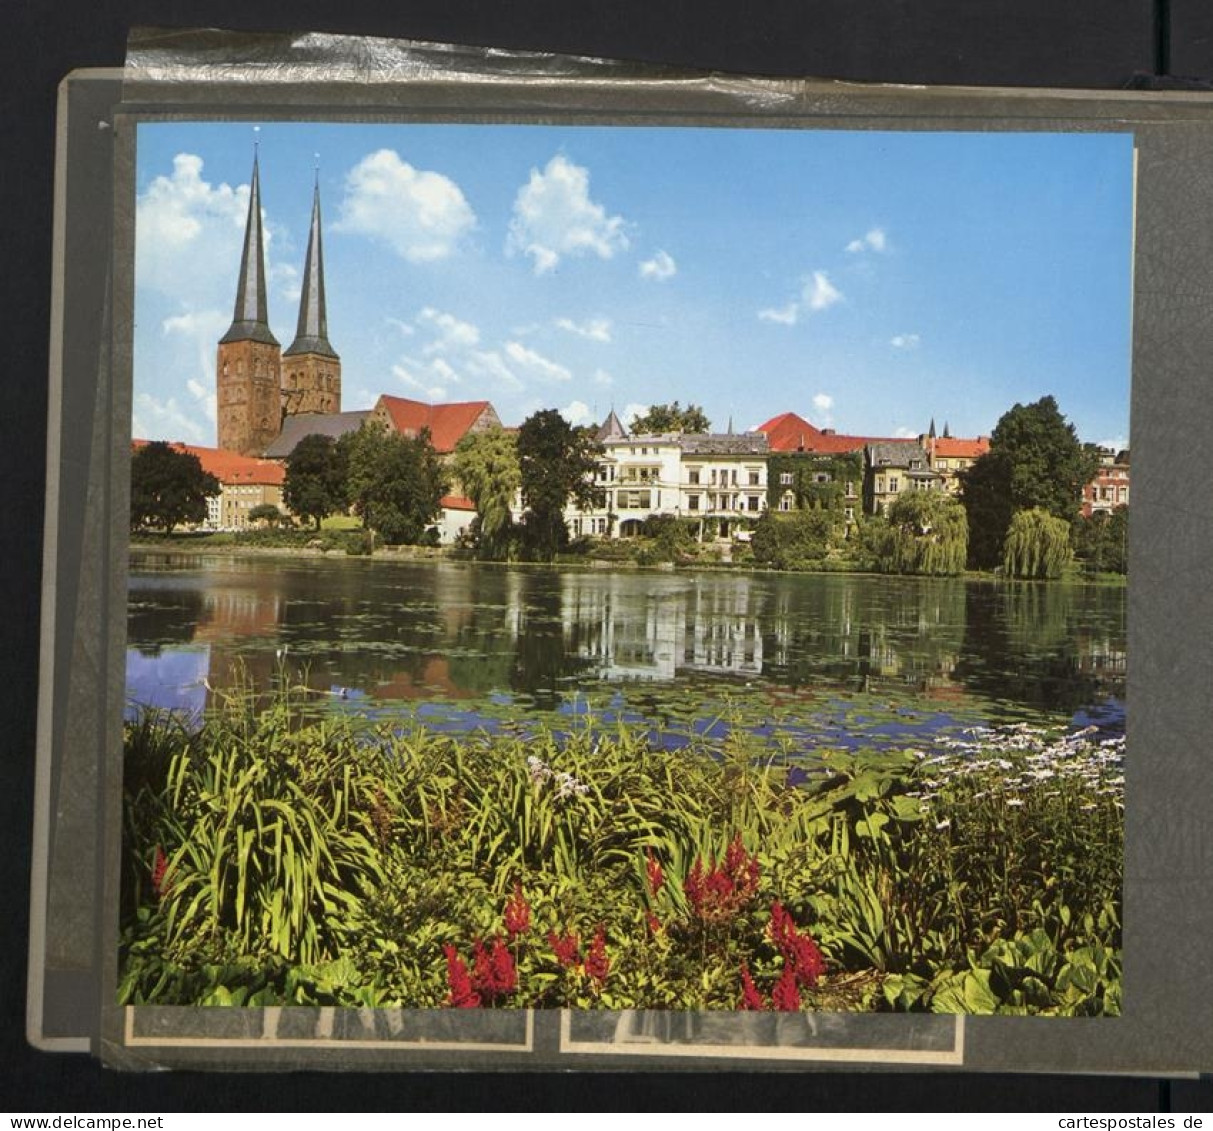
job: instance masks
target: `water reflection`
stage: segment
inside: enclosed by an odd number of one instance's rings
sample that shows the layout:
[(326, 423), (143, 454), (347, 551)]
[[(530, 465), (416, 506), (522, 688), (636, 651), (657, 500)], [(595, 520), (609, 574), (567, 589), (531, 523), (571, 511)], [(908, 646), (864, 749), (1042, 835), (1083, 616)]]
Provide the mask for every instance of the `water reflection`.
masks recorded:
[(652, 702), (659, 688), (714, 682), (793, 696), (832, 687), (912, 691), (945, 702), (976, 698), (1068, 714), (1096, 710), (1123, 694), (1125, 659), (1125, 590), (1072, 585), (1022, 585), (845, 575), (758, 575), (536, 570), (467, 564), (311, 559), (229, 559), (217, 555), (135, 555), (130, 582), (128, 689), (133, 701), (169, 705), (172, 687), (181, 688), (181, 706), (197, 706), (202, 679), (221, 687), (238, 660), (260, 686), (268, 685), (283, 650), (316, 691), (414, 701), (482, 700), (493, 695), (536, 709), (557, 709), (574, 688), (597, 686), (621, 690), (635, 707)]

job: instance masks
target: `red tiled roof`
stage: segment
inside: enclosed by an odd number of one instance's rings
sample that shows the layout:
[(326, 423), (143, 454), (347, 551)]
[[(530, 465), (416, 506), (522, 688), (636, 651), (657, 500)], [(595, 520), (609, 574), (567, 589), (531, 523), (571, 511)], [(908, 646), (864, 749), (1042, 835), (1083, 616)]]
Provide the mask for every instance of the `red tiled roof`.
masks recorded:
[(934, 440), (934, 456), (945, 458), (977, 458), (989, 451), (989, 437), (979, 437), (975, 439), (967, 439), (947, 437), (939, 437)]
[(796, 413), (788, 412), (779, 415), (758, 426), (757, 431), (767, 434), (770, 451), (775, 452), (803, 452), (826, 454), (843, 454), (859, 450), (873, 440), (868, 437), (845, 435), (819, 429)]
[[(197, 456), (204, 470), (213, 475), (223, 484), (245, 484), (281, 486), (285, 479), (285, 466), (277, 461), (245, 456), (233, 451), (174, 442), (169, 445), (173, 450)], [(132, 447), (135, 451), (146, 445), (148, 440), (132, 440)]]
[(479, 401), (431, 405), (423, 402), (382, 394), (375, 408), (383, 408), (397, 431), (406, 436), (415, 437), (425, 428), (429, 428), (433, 449), (440, 454), (450, 453), (485, 410), (490, 408), (489, 401)]
[(468, 511), (475, 511), (476, 508), (474, 502), (469, 498), (463, 496), (449, 495), (445, 495), (440, 499), (440, 504), (444, 509)]

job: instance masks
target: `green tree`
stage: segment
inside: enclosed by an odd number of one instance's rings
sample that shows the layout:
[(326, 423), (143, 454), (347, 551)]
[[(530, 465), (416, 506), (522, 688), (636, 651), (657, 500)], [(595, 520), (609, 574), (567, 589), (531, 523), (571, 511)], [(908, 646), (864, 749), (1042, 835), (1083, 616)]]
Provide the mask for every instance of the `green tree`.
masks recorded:
[(710, 429), (710, 422), (700, 406), (689, 404), (683, 409), (677, 400), (669, 404), (652, 405), (645, 413), (633, 416), (630, 428), (632, 434), (656, 434), (676, 432), (683, 433), (708, 433)]
[(1070, 540), (1070, 523), (1040, 507), (1016, 512), (1011, 521), (1005, 540), (1003, 567), (1008, 576), (1026, 579), (1045, 579), (1059, 577), (1072, 559)]
[(603, 450), (590, 429), (572, 427), (557, 410), (540, 410), (524, 421), (518, 432), (517, 449), (523, 502), (527, 509), (523, 522), (525, 542), (530, 553), (540, 560), (550, 561), (569, 540), (563, 512), (570, 499), (583, 507), (590, 506), (597, 493), (593, 481), (597, 465), (596, 460)]
[(756, 523), (751, 541), (751, 549), (756, 563), (780, 570), (811, 569), (828, 555), (832, 545), (845, 537), (845, 528), (839, 516), (822, 509), (811, 509), (779, 515), (768, 510)]
[(1128, 562), (1128, 506), (1121, 506), (1110, 512), (1098, 511), (1087, 517), (1080, 518), (1071, 530), (1075, 555), (1087, 570), (1094, 572), (1107, 572), (1126, 573)]
[(1082, 489), (1095, 475), (1099, 459), (1098, 451), (1082, 444), (1050, 395), (1032, 404), (1017, 404), (1001, 417), (991, 436), (990, 450), (961, 475), (963, 500), (968, 516), (970, 535), (970, 560), (979, 568), (992, 568), (1003, 559), (1004, 543), (1013, 517), (1017, 511), (1039, 508), (1071, 525), (1079, 516)]
[(455, 449), (452, 470), (463, 492), (475, 504), (478, 520), (475, 536), (477, 554), (482, 558), (499, 559), (508, 556), (512, 525), (511, 508), (521, 483), (521, 476), (516, 437), (500, 428), (493, 428), (486, 431), (466, 434)]
[(276, 526), (286, 517), (277, 506), (271, 503), (262, 503), (252, 508), (248, 513), (248, 521), (255, 523), (263, 523), (269, 526)]
[(153, 441), (142, 446), (133, 454), (131, 462), (131, 528), (161, 527), (167, 535), (180, 523), (199, 523), (207, 518), (207, 498), (220, 494), (220, 484), (214, 476), (204, 470), (198, 456), (177, 449), (162, 441)]
[(440, 511), (441, 499), (448, 487), (446, 471), (434, 450), (427, 429), (415, 438), (406, 438), (377, 423), (366, 423), (358, 431), (341, 438), (347, 465), (347, 491), (355, 511), (368, 529), (390, 544), (415, 544), (421, 541)]
[(312, 433), (301, 440), (288, 458), (284, 486), (284, 501), (291, 511), (302, 518), (311, 519), (319, 531), (324, 518), (341, 510), (347, 505), (345, 486), (346, 470), (345, 449), (330, 437)]
[(881, 547), (878, 564), (883, 571), (909, 574), (954, 575), (962, 573), (966, 565), (968, 546), (968, 522), (965, 510), (961, 503), (943, 491), (912, 491), (900, 495), (890, 508), (887, 518), (890, 535)]

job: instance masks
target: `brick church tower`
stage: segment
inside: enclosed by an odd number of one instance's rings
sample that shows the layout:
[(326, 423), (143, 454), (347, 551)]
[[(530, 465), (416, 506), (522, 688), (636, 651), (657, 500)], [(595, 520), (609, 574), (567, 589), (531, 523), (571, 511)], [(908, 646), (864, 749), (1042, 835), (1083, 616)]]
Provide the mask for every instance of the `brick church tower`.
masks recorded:
[(315, 188), (301, 299), (295, 339), (282, 355), (281, 385), (284, 414), (289, 416), (312, 413), (337, 413), (341, 411), (341, 361), (328, 340), (325, 296), (319, 186), (317, 181)]
[(281, 350), (268, 325), (268, 321), (258, 162), (254, 156), (249, 208), (233, 322), (218, 344), (217, 369), (217, 415), (218, 447), (248, 455), (260, 455), (282, 427), (282, 401), (280, 387)]

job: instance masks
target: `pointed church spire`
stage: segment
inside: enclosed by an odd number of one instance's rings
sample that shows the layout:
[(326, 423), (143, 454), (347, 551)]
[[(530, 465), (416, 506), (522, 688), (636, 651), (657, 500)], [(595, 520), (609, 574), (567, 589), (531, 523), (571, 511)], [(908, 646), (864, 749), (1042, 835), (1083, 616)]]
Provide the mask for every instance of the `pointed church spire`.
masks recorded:
[(932, 440), (936, 438), (936, 426), (934, 417), (932, 417), (930, 423), (928, 436)]
[(336, 358), (338, 356), (328, 340), (323, 261), (322, 232), (318, 172), (317, 171), (301, 298), (295, 339), (284, 352), (284, 356), (307, 353)]
[(219, 343), (252, 340), (275, 346), (279, 344), (269, 329), (260, 193), (258, 157), (255, 148), (248, 214), (232, 325)]

